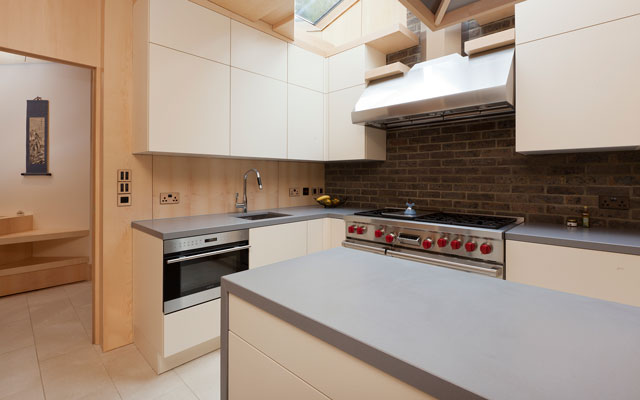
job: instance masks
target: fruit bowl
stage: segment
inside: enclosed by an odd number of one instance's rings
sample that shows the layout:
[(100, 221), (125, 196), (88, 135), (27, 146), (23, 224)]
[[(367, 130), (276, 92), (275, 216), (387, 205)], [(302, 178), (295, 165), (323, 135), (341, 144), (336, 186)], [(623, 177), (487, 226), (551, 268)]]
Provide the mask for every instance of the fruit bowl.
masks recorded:
[(338, 207), (346, 203), (346, 198), (342, 198), (342, 199), (335, 196), (323, 195), (324, 196), (320, 196), (315, 199), (318, 203), (326, 208), (333, 208)]

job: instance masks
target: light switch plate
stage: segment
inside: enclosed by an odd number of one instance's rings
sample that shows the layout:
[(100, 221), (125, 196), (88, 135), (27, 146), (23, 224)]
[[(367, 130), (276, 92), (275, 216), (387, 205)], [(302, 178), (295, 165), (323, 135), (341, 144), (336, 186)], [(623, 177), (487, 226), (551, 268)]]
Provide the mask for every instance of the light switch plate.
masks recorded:
[(129, 182), (118, 182), (117, 185), (117, 193), (120, 194), (130, 194), (131, 192), (131, 183)]
[(179, 192), (162, 192), (164, 193), (160, 193), (160, 204), (178, 204), (180, 201), (180, 196)]
[(118, 194), (117, 197), (117, 206), (120, 207), (124, 207), (131, 206), (132, 201), (132, 197), (131, 194)]
[(131, 170), (127, 169), (120, 169), (118, 170), (117, 171), (117, 181), (120, 182), (131, 182)]

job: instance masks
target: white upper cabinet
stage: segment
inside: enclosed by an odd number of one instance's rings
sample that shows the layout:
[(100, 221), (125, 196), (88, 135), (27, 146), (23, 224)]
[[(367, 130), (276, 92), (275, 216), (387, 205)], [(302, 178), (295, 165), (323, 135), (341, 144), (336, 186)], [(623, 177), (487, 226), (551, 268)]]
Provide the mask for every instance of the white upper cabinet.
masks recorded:
[(321, 56), (291, 44), (288, 44), (288, 81), (289, 83), (320, 92), (324, 92), (324, 66), (325, 58)]
[(287, 83), (232, 67), (231, 72), (231, 156), (270, 158), (279, 158), (283, 159), (287, 157)]
[(164, 46), (229, 65), (230, 61), (230, 19), (213, 11), (186, 0), (151, 0), (149, 22), (149, 41)]
[(640, 0), (618, 0), (605, 2), (594, 0), (529, 0), (516, 4), (516, 43), (519, 44), (538, 39), (552, 36), (634, 15), (640, 13)]
[(288, 87), (288, 158), (299, 160), (316, 160), (320, 161), (324, 160), (324, 95), (323, 93), (289, 84)]
[(245, 25), (235, 21), (231, 21), (231, 66), (273, 78), (287, 82), (287, 43), (274, 37)]
[(351, 120), (351, 112), (365, 88), (365, 84), (329, 93), (329, 139), (328, 160), (332, 161), (343, 160), (358, 160), (362, 159), (381, 160), (386, 159), (386, 131), (354, 124)]
[(386, 64), (386, 56), (379, 51), (364, 45), (359, 46), (342, 52), (330, 57), (328, 62), (329, 72), (329, 83), (328, 88), (330, 92), (360, 85), (365, 83), (364, 76), (366, 71)]
[(640, 15), (638, 15), (518, 45), (516, 53), (516, 151), (523, 153), (537, 153), (631, 149), (640, 148), (640, 136), (638, 129), (638, 112), (640, 108), (640, 52), (632, 50), (638, 48), (637, 39), (640, 35)]
[[(153, 67), (149, 70), (149, 150), (155, 152), (219, 155), (229, 155), (229, 66), (186, 54), (151, 43), (150, 48), (150, 63)], [(188, 79), (176, 79), (176, 77), (188, 77)]]

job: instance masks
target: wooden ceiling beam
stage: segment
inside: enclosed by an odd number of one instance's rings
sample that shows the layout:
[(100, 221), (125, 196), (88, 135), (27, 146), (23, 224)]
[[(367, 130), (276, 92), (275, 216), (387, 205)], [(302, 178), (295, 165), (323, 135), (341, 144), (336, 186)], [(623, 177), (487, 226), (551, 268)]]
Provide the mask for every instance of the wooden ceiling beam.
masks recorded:
[(456, 9), (445, 14), (443, 19), (437, 28), (440, 29), (473, 19), (475, 17), (495, 12), (501, 9), (506, 8), (515, 6), (513, 5), (523, 0), (480, 0), (466, 6)]
[(419, 19), (432, 31), (437, 30), (437, 26), (435, 23), (435, 16), (423, 2), (419, 0), (398, 0), (402, 5), (406, 7), (409, 11)]
[(442, 0), (439, 6), (435, 15), (435, 25), (440, 25), (450, 4), (450, 0)]

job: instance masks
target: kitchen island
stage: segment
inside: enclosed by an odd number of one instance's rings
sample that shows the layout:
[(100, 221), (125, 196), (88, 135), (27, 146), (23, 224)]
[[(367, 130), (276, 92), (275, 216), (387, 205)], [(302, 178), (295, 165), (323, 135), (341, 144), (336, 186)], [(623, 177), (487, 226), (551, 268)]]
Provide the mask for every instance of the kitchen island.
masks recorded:
[(409, 398), (567, 399), (640, 398), (640, 308), (520, 284), (444, 268), (343, 248), (338, 248), (224, 277), (222, 287), (222, 399), (245, 399), (254, 390), (263, 398), (371, 399)]

